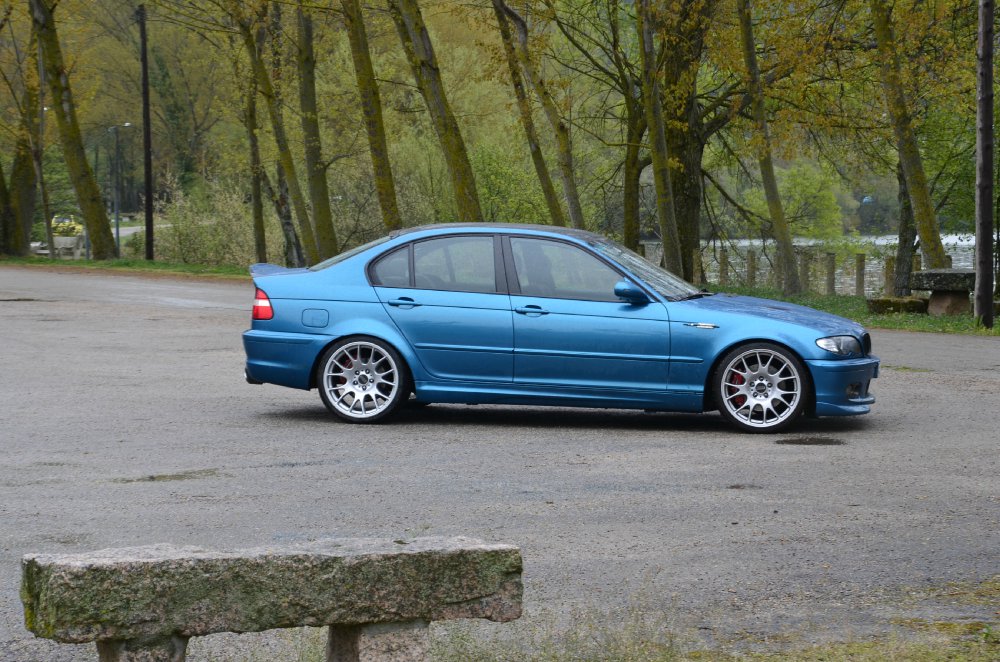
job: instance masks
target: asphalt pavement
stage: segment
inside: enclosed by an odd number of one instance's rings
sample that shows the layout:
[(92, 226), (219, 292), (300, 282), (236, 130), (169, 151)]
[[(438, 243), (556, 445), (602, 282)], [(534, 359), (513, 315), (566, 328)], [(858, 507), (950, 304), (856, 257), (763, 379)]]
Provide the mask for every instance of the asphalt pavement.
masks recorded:
[[(489, 632), (571, 626), (584, 613), (612, 622), (630, 606), (663, 617), (692, 644), (751, 646), (778, 640), (804, 643), (889, 632), (903, 619), (995, 619), (998, 607), (933, 599), (941, 588), (1000, 575), (1000, 338), (873, 331), (874, 351), (883, 360), (873, 413), (859, 418), (806, 420), (784, 435), (735, 434), (719, 416), (546, 408), (435, 406), (404, 411), (396, 422), (371, 427), (342, 424), (327, 413), (316, 393), (245, 384), (240, 334), (248, 325), (253, 291), (249, 283), (127, 276), (3, 266), (0, 274), (0, 660), (94, 660), (93, 647), (51, 646), (25, 631), (18, 594), (20, 557), (28, 552), (75, 552), (157, 542), (235, 549), (325, 537), (399, 537), (464, 535), (522, 546), (525, 562), (525, 618)], [(189, 659), (242, 660), (255, 645), (275, 645), (274, 659), (293, 654), (269, 638), (208, 639), (192, 644)]]

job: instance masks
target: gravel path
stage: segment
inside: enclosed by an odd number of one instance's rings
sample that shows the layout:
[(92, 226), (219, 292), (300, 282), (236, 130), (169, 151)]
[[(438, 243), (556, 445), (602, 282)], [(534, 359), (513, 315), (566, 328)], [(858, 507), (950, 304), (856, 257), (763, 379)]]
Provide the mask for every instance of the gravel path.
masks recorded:
[[(209, 282), (0, 267), (0, 420), (0, 660), (93, 660), (93, 648), (48, 646), (24, 631), (18, 596), (19, 558), (26, 552), (68, 552), (163, 542), (237, 548), (330, 536), (466, 535), (522, 546), (526, 564), (526, 616), (511, 631), (529, 631), (575, 620), (580, 610), (591, 613), (631, 606), (666, 615), (673, 627), (697, 641), (759, 643), (790, 635), (803, 642), (884, 632), (899, 618), (995, 619), (997, 605), (953, 604), (926, 594), (951, 582), (979, 582), (1000, 572), (1000, 339), (875, 331), (874, 346), (883, 363), (874, 414), (856, 419), (807, 420), (786, 435), (734, 435), (717, 414), (695, 416), (616, 411), (443, 406), (407, 411), (393, 425), (351, 426), (334, 421), (314, 393), (243, 383), (240, 332), (247, 327), (252, 291), (248, 283)], [(278, 659), (299, 647), (292, 635), (196, 640), (188, 659)]]

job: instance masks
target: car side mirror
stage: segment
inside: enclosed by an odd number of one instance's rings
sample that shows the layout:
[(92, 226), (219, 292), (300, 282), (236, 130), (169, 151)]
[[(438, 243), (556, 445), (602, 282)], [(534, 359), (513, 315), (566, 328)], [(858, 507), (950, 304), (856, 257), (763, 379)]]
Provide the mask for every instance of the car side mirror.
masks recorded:
[(644, 305), (650, 302), (649, 297), (635, 284), (627, 280), (622, 280), (615, 285), (614, 292), (615, 296), (633, 305)]

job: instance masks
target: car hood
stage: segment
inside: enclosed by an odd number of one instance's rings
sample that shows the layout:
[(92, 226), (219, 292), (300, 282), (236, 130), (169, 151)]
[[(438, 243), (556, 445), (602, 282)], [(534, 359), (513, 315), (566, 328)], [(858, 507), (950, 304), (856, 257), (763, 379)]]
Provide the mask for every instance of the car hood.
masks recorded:
[(751, 316), (764, 319), (784, 322), (817, 330), (821, 333), (830, 335), (845, 334), (860, 336), (864, 331), (863, 327), (849, 319), (796, 304), (753, 297), (725, 294), (718, 294), (684, 302), (685, 306), (689, 306), (695, 311), (706, 313), (710, 311)]

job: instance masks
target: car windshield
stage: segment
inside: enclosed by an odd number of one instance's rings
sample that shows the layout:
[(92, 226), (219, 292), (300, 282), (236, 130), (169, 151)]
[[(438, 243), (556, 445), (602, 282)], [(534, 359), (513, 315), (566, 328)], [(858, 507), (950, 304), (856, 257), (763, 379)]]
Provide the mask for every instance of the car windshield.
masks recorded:
[(392, 237), (386, 236), (336, 255), (308, 268), (312, 271), (319, 271), (327, 268), (387, 241)]
[(607, 240), (597, 240), (589, 244), (595, 249), (624, 267), (669, 300), (675, 301), (704, 294), (698, 289), (677, 276), (653, 264), (638, 254), (614, 242)]

